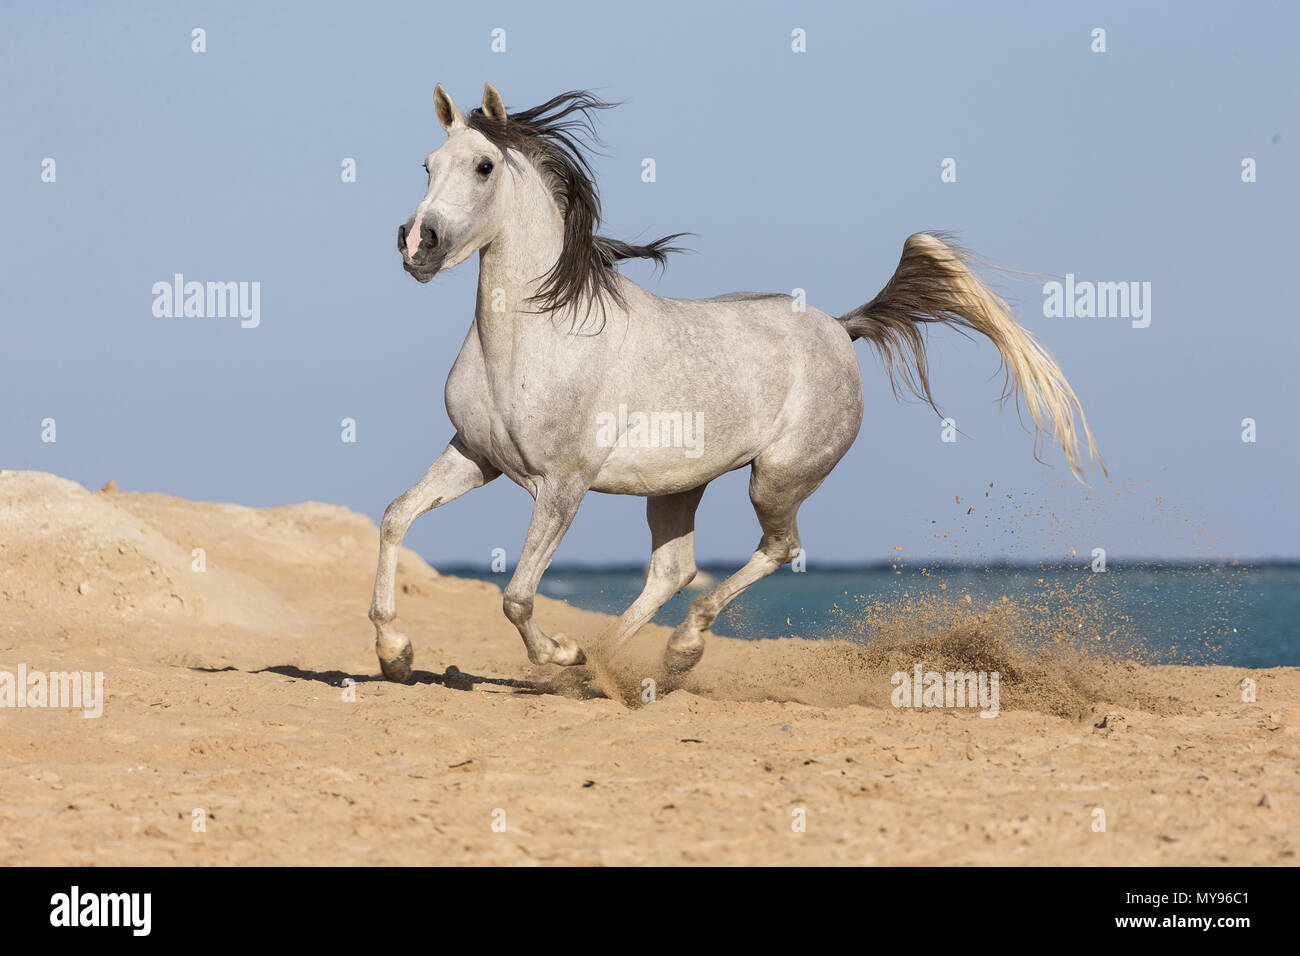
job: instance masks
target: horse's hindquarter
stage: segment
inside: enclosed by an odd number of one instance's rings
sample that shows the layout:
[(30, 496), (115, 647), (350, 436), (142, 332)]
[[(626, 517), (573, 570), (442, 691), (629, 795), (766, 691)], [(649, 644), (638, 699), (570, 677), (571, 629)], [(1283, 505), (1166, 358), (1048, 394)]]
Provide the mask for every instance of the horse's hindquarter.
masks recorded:
[(602, 467), (593, 488), (616, 493), (661, 494), (693, 487), (748, 463), (774, 443), (790, 439), (813, 444), (837, 460), (851, 444), (861, 421), (862, 391), (856, 356), (849, 338), (834, 318), (814, 309), (796, 311), (790, 296), (741, 293), (704, 300), (662, 299), (633, 286), (629, 290), (627, 332), (617, 355), (621, 371), (618, 393), (607, 396), (604, 420), (616, 427), (619, 440)]

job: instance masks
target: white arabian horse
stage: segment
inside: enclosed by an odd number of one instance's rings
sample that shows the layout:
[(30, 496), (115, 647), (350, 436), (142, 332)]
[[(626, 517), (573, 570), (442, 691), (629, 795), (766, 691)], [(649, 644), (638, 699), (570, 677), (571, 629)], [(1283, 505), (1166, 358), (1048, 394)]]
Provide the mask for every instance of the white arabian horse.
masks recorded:
[(594, 110), (609, 106), (584, 92), (568, 92), (532, 109), (508, 114), (496, 89), (486, 84), (481, 106), (464, 117), (440, 85), (433, 98), (447, 141), (424, 160), (429, 182), (423, 199), (397, 235), (405, 270), (423, 283), (479, 252), (478, 305), (445, 387), (446, 409), (457, 433), (424, 476), (384, 511), (371, 616), (382, 673), (390, 680), (407, 681), (412, 667), (411, 642), (395, 629), (395, 575), (399, 546), (415, 518), (505, 474), (536, 501), (516, 570), (504, 592), (504, 614), (517, 628), (534, 664), (583, 665), (585, 653), (569, 636), (544, 633), (532, 614), (539, 581), (587, 492), (645, 496), (653, 549), (644, 589), (615, 625), (614, 647), (635, 633), (694, 578), (694, 514), (709, 481), (748, 465), (749, 494), (763, 533), (757, 549), (743, 567), (694, 602), (668, 643), (663, 662), (670, 676), (688, 671), (703, 654), (703, 635), (726, 605), (746, 588), (791, 561), (800, 548), (795, 514), (855, 441), (863, 415), (863, 392), (853, 340), (865, 339), (878, 350), (888, 371), (933, 405), (926, 373), (924, 325), (937, 322), (984, 334), (997, 347), (1008, 374), (1008, 392), (1025, 401), (1039, 439), (1050, 430), (1060, 443), (1072, 472), (1083, 479), (1080, 432), (1093, 458), (1097, 452), (1078, 400), (1055, 361), (1017, 322), (1004, 301), (976, 279), (959, 250), (933, 234), (908, 237), (896, 273), (873, 300), (837, 318), (781, 294), (736, 293), (703, 300), (661, 298), (619, 275), (619, 259), (648, 258), (662, 263), (675, 236), (639, 247), (598, 235), (600, 200), (581, 146)]

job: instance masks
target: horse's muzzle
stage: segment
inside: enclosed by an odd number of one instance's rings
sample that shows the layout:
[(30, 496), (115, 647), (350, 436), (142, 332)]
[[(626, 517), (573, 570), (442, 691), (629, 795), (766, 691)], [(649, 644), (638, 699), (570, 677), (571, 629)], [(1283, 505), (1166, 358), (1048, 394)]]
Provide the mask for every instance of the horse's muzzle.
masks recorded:
[(398, 232), (398, 247), (402, 257), (403, 269), (423, 284), (431, 281), (440, 269), (445, 258), (445, 251), (441, 247), (435, 232), (430, 226), (425, 225), (421, 228), (419, 245), (413, 255), (410, 250), (408, 240), (412, 223), (408, 221), (400, 226)]

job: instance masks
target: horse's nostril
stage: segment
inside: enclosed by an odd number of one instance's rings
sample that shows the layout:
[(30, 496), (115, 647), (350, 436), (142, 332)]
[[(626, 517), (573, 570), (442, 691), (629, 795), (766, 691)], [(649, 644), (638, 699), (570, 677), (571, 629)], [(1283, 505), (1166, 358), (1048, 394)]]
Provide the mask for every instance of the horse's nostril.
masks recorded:
[(417, 233), (412, 228), (410, 223), (399, 226), (398, 233), (399, 247), (407, 261), (415, 261), (431, 253), (437, 246), (437, 235), (431, 226), (421, 224)]

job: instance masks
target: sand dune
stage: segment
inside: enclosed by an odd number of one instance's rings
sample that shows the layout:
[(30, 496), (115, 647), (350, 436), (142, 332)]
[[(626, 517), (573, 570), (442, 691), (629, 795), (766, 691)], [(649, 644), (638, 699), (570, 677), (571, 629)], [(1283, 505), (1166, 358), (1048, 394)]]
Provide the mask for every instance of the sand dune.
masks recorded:
[[(440, 576), (414, 553), (404, 551), (399, 568), (398, 616), (415, 645), (415, 681), (405, 686), (379, 680), (366, 613), (378, 540), (373, 522), (342, 507), (311, 503), (263, 509), (114, 491), (93, 492), (51, 474), (0, 471), (0, 670), (103, 672), (106, 701), (98, 720), (71, 709), (0, 708), (0, 864), (368, 864), (381, 863), (1294, 864), (1300, 821), (1300, 669), (1188, 668), (1033, 657), (985, 632), (978, 652), (1008, 672), (1000, 716), (983, 720), (970, 710), (898, 710), (889, 705), (889, 674), (918, 650), (841, 641), (739, 641), (713, 637), (701, 665), (680, 689), (666, 687), (656, 667), (668, 630), (648, 626), (629, 651), (609, 662), (598, 651), (609, 618), (539, 597), (539, 620), (592, 647), (593, 667), (565, 671), (531, 666), (491, 584)], [(964, 661), (965, 643), (947, 638), (919, 646), (939, 660)], [(1257, 681), (1257, 702), (1242, 701), (1241, 678)], [(641, 702), (644, 678), (658, 679), (656, 700)]]

